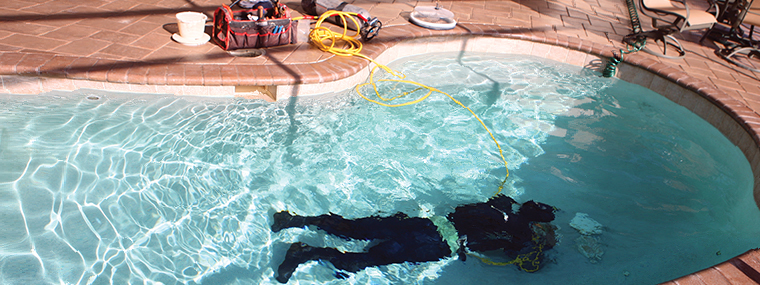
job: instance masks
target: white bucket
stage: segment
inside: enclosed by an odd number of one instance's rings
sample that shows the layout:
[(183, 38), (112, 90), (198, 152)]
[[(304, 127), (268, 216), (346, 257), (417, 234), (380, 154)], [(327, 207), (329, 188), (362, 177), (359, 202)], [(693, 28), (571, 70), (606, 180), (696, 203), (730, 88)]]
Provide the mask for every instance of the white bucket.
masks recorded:
[(178, 21), (179, 35), (181, 37), (188, 40), (200, 40), (203, 36), (205, 32), (205, 23), (207, 19), (207, 15), (197, 12), (183, 12), (175, 14)]

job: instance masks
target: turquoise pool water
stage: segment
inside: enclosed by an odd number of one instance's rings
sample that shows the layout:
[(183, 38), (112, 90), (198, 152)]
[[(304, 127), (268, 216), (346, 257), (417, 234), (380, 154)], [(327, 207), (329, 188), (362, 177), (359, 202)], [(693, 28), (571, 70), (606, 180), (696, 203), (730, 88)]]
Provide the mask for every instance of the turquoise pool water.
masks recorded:
[[(399, 108), (382, 107), (363, 100), (352, 91), (274, 103), (247, 100), (180, 97), (81, 90), (74, 92), (52, 92), (43, 96), (4, 96), (0, 105), (0, 284), (242, 284), (275, 283), (274, 272), (290, 242), (302, 241), (317, 246), (335, 246), (347, 251), (361, 251), (366, 241), (346, 241), (306, 229), (289, 229), (273, 234), (269, 229), (273, 212), (287, 210), (304, 215), (334, 213), (353, 218), (404, 212), (412, 216), (445, 215), (458, 205), (485, 200), (495, 193), (506, 172), (494, 144), (473, 116), (444, 96), (433, 96), (420, 104)], [(328, 264), (311, 262), (301, 266), (290, 280), (302, 284), (503, 284), (507, 282), (543, 284), (652, 284), (688, 274), (759, 246), (760, 214), (752, 198), (752, 174), (744, 155), (715, 129), (685, 109), (648, 90), (575, 67), (527, 56), (446, 53), (404, 59), (392, 65), (414, 80), (448, 92), (483, 118), (502, 146), (511, 172), (504, 192), (521, 202), (533, 199), (559, 207), (556, 221), (562, 242), (546, 255), (553, 261), (536, 273), (525, 273), (512, 266), (490, 266), (473, 259), (373, 267), (337, 280)], [(569, 223), (576, 213), (586, 213), (604, 226), (602, 234), (584, 238)], [(598, 255), (584, 256), (577, 247), (581, 241)]]

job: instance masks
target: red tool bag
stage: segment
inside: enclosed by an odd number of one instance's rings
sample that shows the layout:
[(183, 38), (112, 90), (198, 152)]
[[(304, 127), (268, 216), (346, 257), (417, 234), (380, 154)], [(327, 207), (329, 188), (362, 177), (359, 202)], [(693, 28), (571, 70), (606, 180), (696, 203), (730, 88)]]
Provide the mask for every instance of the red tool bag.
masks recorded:
[(290, 20), (290, 12), (285, 4), (278, 4), (278, 7), (233, 11), (228, 5), (223, 5), (215, 11), (214, 18), (213, 39), (225, 50), (231, 50), (247, 48), (262, 48), (296, 43), (297, 21)]

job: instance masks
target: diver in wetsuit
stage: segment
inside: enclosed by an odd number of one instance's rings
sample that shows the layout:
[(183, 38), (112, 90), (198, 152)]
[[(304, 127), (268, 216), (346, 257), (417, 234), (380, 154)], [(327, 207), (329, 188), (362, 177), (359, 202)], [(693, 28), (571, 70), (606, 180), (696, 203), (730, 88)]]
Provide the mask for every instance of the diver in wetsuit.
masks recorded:
[[(378, 241), (365, 252), (341, 252), (333, 248), (323, 248), (313, 247), (299, 242), (291, 245), (286, 254), (285, 259), (278, 269), (276, 279), (285, 284), (299, 265), (311, 260), (320, 260), (329, 262), (338, 269), (350, 272), (357, 272), (367, 267), (397, 263), (438, 261), (456, 252), (463, 261), (465, 249), (481, 252), (495, 250), (502, 250), (509, 256), (513, 257), (530, 252), (537, 252), (536, 260), (530, 264), (519, 264), (520, 268), (530, 272), (537, 270), (542, 251), (555, 245), (553, 226), (549, 224), (555, 218), (554, 214), (555, 208), (545, 204), (529, 201), (521, 205), (518, 212), (513, 213), (512, 205), (520, 205), (508, 196), (498, 195), (483, 203), (470, 204), (458, 207), (446, 218), (434, 219), (409, 217), (401, 212), (389, 217), (370, 217), (351, 220), (332, 214), (309, 217), (297, 216), (284, 211), (275, 214), (272, 231), (277, 232), (285, 228), (296, 227), (314, 226), (330, 234), (346, 239), (374, 240)], [(455, 231), (455, 237), (445, 233)]]

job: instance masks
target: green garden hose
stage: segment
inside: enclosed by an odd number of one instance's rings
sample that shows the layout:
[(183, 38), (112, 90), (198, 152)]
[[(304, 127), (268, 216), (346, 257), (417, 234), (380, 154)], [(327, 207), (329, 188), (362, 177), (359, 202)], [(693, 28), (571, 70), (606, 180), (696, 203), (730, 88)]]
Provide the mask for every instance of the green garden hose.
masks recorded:
[(645, 46), (646, 42), (646, 38), (643, 34), (642, 28), (638, 16), (635, 4), (633, 0), (626, 0), (626, 2), (631, 22), (633, 33), (628, 35), (623, 38), (623, 42), (626, 43), (626, 50), (621, 48), (617, 56), (613, 53), (613, 57), (608, 59), (607, 64), (602, 72), (604, 77), (611, 77), (615, 75), (617, 68), (617, 64), (621, 63), (625, 54), (628, 54), (642, 50)]

